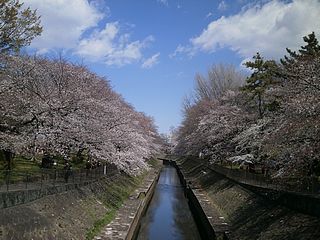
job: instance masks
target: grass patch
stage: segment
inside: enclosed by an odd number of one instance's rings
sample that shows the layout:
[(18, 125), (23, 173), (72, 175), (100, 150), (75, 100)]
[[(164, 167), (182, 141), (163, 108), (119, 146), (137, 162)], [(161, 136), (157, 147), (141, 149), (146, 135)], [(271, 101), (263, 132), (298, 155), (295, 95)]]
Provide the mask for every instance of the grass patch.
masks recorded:
[(154, 167), (158, 165), (158, 160), (154, 158), (153, 158), (149, 160), (148, 163), (151, 167)]
[[(26, 178), (27, 174), (36, 173), (34, 172), (39, 172), (40, 168), (38, 163), (34, 161), (24, 158), (20, 156), (18, 156), (13, 159), (13, 168), (10, 174), (10, 182), (15, 182), (24, 181)], [(4, 160), (0, 160), (0, 184), (5, 182), (7, 178), (7, 173), (5, 169), (5, 164)]]
[(86, 239), (89, 240), (93, 239), (101, 230), (104, 226), (111, 222), (115, 217), (116, 213), (116, 209), (114, 208), (115, 209), (111, 209), (103, 218), (96, 221), (93, 226), (86, 234)]
[[(14, 171), (25, 171), (23, 172), (30, 171), (36, 171), (40, 169), (40, 167), (38, 163), (29, 159), (21, 157), (22, 156), (17, 156), (12, 159), (13, 164), (12, 169)], [(3, 158), (0, 161), (0, 170), (5, 170), (5, 166), (6, 164)]]

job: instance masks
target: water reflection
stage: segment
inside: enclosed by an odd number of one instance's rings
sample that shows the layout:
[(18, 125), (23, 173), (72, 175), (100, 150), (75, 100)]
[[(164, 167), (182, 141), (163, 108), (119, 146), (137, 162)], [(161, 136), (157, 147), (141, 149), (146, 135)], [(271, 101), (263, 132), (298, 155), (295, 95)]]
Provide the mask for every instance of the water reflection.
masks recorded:
[(165, 165), (161, 172), (159, 180), (149, 207), (145, 216), (143, 217), (140, 230), (137, 239), (142, 240), (150, 239), (151, 240), (168, 240), (172, 239), (176, 240), (189, 239), (200, 239), (199, 234), (188, 205), (187, 201), (184, 196), (183, 190), (181, 185), (175, 168), (169, 165)]

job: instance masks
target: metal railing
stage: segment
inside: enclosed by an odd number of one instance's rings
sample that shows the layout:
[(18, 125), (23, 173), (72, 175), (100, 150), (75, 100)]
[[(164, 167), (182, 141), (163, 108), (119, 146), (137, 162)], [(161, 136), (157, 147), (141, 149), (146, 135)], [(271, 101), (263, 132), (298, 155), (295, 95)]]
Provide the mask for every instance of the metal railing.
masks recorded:
[(310, 176), (311, 177), (295, 178), (272, 178), (261, 173), (252, 173), (248, 171), (240, 169), (235, 169), (227, 168), (217, 164), (209, 164), (208, 168), (221, 174), (233, 180), (241, 183), (259, 187), (262, 187), (270, 189), (286, 191), (299, 193), (303, 193), (316, 195), (320, 195), (320, 182), (318, 177), (314, 177)]
[(112, 167), (105, 166), (101, 166), (93, 169), (85, 169), (67, 170), (45, 169), (40, 169), (37, 171), (24, 171), (26, 172), (10, 170), (0, 171), (0, 192), (17, 190), (38, 189), (47, 188), (47, 187), (63, 185), (71, 183), (75, 184), (88, 182), (96, 180), (104, 176), (111, 176), (115, 174), (116, 170)]

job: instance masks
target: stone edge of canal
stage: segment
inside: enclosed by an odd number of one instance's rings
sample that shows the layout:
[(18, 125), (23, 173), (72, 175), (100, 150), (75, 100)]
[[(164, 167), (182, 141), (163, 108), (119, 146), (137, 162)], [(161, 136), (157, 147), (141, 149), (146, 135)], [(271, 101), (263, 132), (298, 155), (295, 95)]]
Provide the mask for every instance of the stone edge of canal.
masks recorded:
[[(135, 239), (139, 231), (141, 220), (145, 213), (151, 200), (160, 175), (161, 169), (156, 169), (158, 170), (151, 171), (146, 177), (142, 185), (137, 189), (135, 191), (124, 204), (117, 213), (116, 217), (112, 222), (105, 226), (101, 233), (93, 239), (95, 240), (118, 239), (132, 240)], [(162, 159), (158, 160), (163, 160), (164, 164), (169, 164), (175, 167), (184, 190), (186, 198), (188, 199), (188, 203), (193, 216), (194, 217), (202, 239), (227, 239), (228, 226), (222, 224), (222, 228), (215, 223), (210, 215), (212, 215), (212, 210), (210, 204), (205, 195), (197, 189), (193, 189), (188, 184), (184, 177), (183, 173), (177, 164), (173, 161)]]
[(100, 234), (94, 237), (95, 240), (120, 239), (124, 239), (128, 240), (133, 239), (139, 228), (140, 219), (141, 219), (151, 199), (160, 174), (160, 169), (153, 169), (148, 173), (140, 187), (136, 189), (125, 202), (118, 211), (114, 219), (107, 225), (103, 229)]
[(176, 169), (181, 182), (184, 188), (185, 194), (188, 200), (189, 206), (198, 228), (200, 234), (202, 239), (228, 240), (229, 226), (212, 205), (205, 192), (200, 189), (194, 188), (188, 184), (187, 180), (184, 176), (183, 171), (175, 161), (169, 161)]

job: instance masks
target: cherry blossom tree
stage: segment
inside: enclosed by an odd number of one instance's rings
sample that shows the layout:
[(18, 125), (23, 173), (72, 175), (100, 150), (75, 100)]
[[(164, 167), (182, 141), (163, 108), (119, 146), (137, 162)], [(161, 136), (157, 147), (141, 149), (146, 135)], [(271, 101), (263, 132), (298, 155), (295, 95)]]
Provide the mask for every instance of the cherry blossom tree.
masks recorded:
[(198, 156), (200, 152), (213, 160), (220, 160), (231, 154), (233, 149), (229, 142), (235, 134), (241, 130), (246, 122), (246, 116), (243, 111), (236, 103), (240, 95), (239, 88), (244, 81), (244, 77), (242, 73), (237, 71), (233, 66), (216, 65), (209, 69), (207, 79), (199, 74), (196, 77), (195, 95), (188, 99), (188, 104), (184, 104), (184, 119), (178, 131), (178, 135), (177, 139), (178, 143), (175, 148), (176, 153), (181, 154)]
[(37, 151), (48, 152), (52, 154), (63, 155), (67, 157), (76, 152), (87, 150), (92, 158), (102, 161), (115, 163), (121, 169), (129, 173), (136, 173), (147, 167), (146, 161), (151, 155), (160, 150), (161, 140), (152, 119), (142, 114), (137, 112), (116, 93), (112, 90), (107, 80), (92, 73), (84, 67), (68, 63), (62, 59), (50, 60), (45, 58), (26, 56), (13, 56), (1, 55), (1, 61), (2, 69), (0, 79), (0, 147), (4, 150), (25, 155), (34, 155)]
[[(287, 48), (289, 55), (284, 57), (280, 64), (272, 60), (265, 61), (259, 54), (254, 58), (255, 62), (248, 62), (247, 66), (254, 70), (252, 74), (247, 80), (246, 85), (240, 89), (245, 91), (238, 92), (241, 84), (233, 85), (225, 77), (216, 77), (212, 85), (211, 78), (205, 78), (200, 75), (196, 76), (195, 93), (184, 102), (184, 119), (178, 131), (177, 144), (175, 148), (176, 153), (187, 155), (204, 155), (214, 161), (241, 159), (248, 155), (253, 162), (265, 164), (274, 170), (274, 176), (280, 177), (293, 176), (320, 175), (320, 163), (319, 159), (320, 135), (320, 47), (314, 33), (303, 38), (306, 43), (297, 53)], [(247, 100), (249, 96), (256, 101), (259, 114), (257, 115)]]

